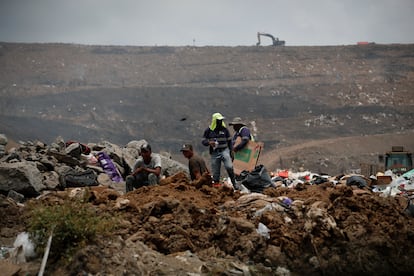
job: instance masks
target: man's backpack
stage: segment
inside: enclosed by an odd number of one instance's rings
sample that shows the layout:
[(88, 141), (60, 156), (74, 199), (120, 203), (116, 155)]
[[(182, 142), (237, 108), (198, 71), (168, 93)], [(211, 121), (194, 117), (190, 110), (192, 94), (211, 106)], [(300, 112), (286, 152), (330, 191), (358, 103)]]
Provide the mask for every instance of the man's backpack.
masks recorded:
[(75, 187), (96, 186), (98, 185), (96, 173), (91, 169), (86, 169), (85, 171), (77, 172), (79, 171), (72, 170), (60, 176), (60, 184), (62, 188)]

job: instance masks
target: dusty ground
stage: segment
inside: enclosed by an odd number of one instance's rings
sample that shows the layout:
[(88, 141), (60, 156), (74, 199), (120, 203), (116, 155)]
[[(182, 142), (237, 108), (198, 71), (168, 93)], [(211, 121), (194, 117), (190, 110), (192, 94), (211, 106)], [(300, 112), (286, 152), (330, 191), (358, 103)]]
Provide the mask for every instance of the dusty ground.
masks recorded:
[[(46, 271), (46, 275), (141, 275), (187, 275), (191, 273), (211, 275), (281, 275), (289, 270), (294, 275), (374, 274), (379, 275), (409, 274), (414, 268), (412, 260), (414, 256), (414, 220), (403, 212), (407, 201), (402, 197), (382, 197), (378, 194), (341, 185), (324, 184), (298, 186), (294, 189), (282, 188), (272, 188), (265, 190), (265, 194), (241, 194), (225, 187), (215, 188), (199, 183), (190, 183), (185, 175), (179, 174), (165, 180), (160, 186), (141, 188), (125, 195), (119, 195), (115, 191), (99, 188), (86, 207), (109, 213), (122, 218), (117, 232), (85, 247), (76, 254), (71, 263), (49, 262)], [(17, 234), (25, 229), (24, 209), (2, 197), (0, 203), (1, 245), (10, 245)], [(29, 263), (18, 265), (19, 271), (17, 275), (36, 275), (40, 265), (40, 257)], [(62, 192), (54, 192), (43, 198), (45, 204), (65, 200)], [(270, 230), (268, 239), (257, 232), (259, 223), (266, 225)], [(287, 197), (294, 201), (290, 206), (281, 203)]]

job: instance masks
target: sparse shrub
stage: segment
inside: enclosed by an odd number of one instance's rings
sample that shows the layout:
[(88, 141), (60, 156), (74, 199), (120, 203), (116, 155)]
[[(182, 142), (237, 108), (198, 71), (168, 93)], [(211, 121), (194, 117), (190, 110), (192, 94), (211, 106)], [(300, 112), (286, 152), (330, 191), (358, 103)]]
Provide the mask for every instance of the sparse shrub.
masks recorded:
[(36, 246), (36, 252), (43, 255), (48, 238), (53, 231), (53, 237), (49, 255), (57, 259), (64, 258), (69, 260), (75, 251), (79, 248), (84, 246), (89, 242), (93, 242), (97, 235), (104, 234), (109, 234), (114, 228), (116, 224), (114, 218), (102, 214), (98, 214), (96, 210), (92, 205), (78, 201), (65, 201), (64, 204), (48, 206), (37, 204), (31, 206), (30, 219), (29, 217), (28, 231), (32, 239)]

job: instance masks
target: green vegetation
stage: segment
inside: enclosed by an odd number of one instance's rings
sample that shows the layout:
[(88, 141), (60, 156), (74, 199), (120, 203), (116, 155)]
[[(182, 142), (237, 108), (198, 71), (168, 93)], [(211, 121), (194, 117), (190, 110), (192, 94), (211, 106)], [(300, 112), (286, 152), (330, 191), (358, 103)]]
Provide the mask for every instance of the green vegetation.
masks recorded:
[(78, 201), (67, 201), (59, 205), (46, 206), (39, 204), (32, 205), (29, 220), (28, 231), (33, 241), (36, 245), (36, 250), (38, 254), (43, 254), (47, 243), (48, 238), (53, 230), (53, 238), (50, 250), (50, 255), (57, 259), (62, 258), (70, 260), (77, 249), (84, 246), (88, 243), (93, 242), (98, 235), (110, 234), (117, 224), (114, 218), (106, 214), (98, 214), (96, 208), (92, 205)]

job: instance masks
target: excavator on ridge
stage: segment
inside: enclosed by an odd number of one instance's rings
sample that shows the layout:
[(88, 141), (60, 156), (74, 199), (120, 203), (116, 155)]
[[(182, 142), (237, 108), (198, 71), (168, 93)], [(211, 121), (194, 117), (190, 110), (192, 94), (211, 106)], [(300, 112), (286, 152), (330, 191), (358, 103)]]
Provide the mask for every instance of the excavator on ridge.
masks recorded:
[(261, 40), (260, 37), (262, 36), (266, 36), (271, 38), (272, 40), (273, 46), (283, 46), (285, 45), (285, 41), (283, 40), (279, 40), (279, 38), (275, 38), (273, 35), (266, 33), (261, 32), (257, 32), (258, 43), (257, 41), (256, 46), (259, 46), (261, 44)]

